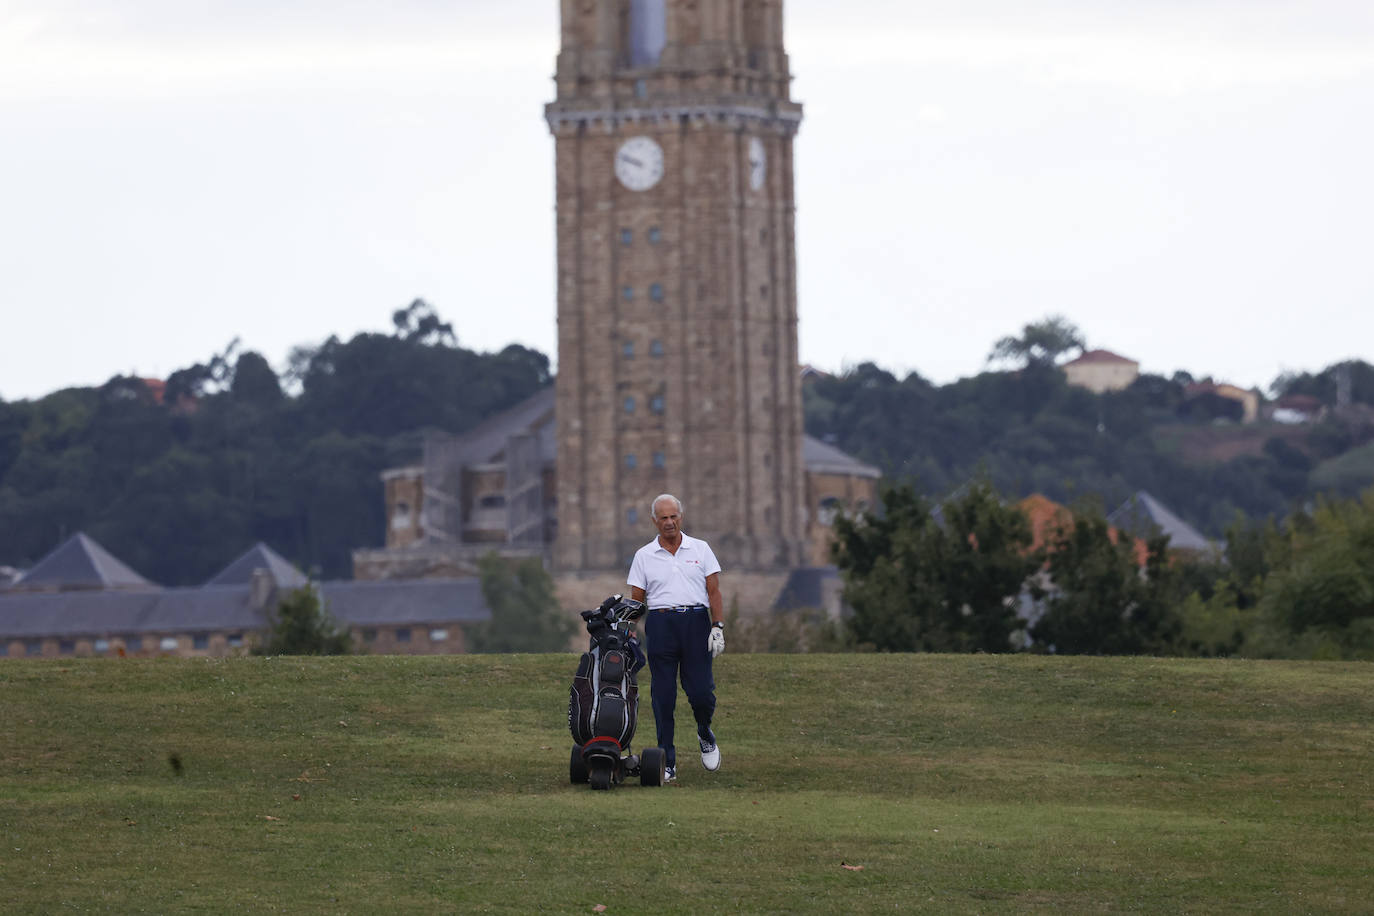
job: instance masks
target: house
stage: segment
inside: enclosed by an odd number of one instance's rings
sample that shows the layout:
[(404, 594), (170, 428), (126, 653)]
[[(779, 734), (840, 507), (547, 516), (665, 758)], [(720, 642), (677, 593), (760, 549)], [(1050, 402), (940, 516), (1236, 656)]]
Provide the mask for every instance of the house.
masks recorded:
[(1139, 539), (1146, 539), (1161, 534), (1169, 536), (1169, 549), (1201, 553), (1215, 550), (1217, 546), (1146, 491), (1140, 490), (1107, 516), (1108, 524)]
[(1276, 422), (1287, 424), (1301, 424), (1317, 422), (1325, 416), (1327, 411), (1326, 405), (1317, 397), (1309, 395), (1294, 394), (1281, 397), (1274, 404), (1270, 418)]
[[(1180, 412), (1202, 413), (1213, 418), (1226, 417), (1248, 425), (1259, 419), (1260, 407), (1260, 396), (1257, 391), (1243, 389), (1228, 383), (1217, 383), (1206, 380), (1201, 382), (1191, 383), (1185, 386), (1183, 403), (1180, 407)], [(1207, 407), (1205, 402), (1211, 402), (1218, 407)]]
[(1138, 362), (1103, 349), (1088, 350), (1062, 367), (1069, 385), (1084, 388), (1095, 393), (1123, 390), (1131, 385), (1139, 375), (1139, 366)]
[[(16, 582), (0, 591), (0, 657), (48, 657), (120, 655), (222, 656), (245, 653), (260, 642), (270, 626), (273, 610), (287, 593), (308, 583), (306, 576), (265, 544), (256, 544), (200, 587), (164, 588), (148, 581), (82, 532), (59, 545)], [(326, 611), (366, 651), (394, 654), (436, 654), (464, 652), (466, 627), (491, 619), (477, 579), (431, 579), (420, 582), (325, 581), (317, 584)]]

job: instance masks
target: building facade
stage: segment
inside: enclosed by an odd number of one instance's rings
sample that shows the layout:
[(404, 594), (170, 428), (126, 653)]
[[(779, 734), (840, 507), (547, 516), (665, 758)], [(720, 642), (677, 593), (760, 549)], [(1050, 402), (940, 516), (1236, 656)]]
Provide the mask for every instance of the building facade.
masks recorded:
[(555, 99), (545, 111), (555, 141), (557, 234), (558, 416), (555, 567), (567, 570), (619, 568), (646, 539), (649, 502), (659, 492), (671, 491), (685, 500), (689, 530), (731, 558), (736, 569), (784, 569), (808, 562), (796, 303), (792, 145), (802, 109), (790, 99), (780, 0), (563, 0)]

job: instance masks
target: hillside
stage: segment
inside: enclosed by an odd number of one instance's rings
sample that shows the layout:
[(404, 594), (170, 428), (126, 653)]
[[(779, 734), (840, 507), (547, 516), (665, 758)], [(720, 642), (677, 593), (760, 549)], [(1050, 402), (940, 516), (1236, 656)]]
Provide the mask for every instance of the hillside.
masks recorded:
[[(573, 656), (0, 662), (5, 741), (0, 747), (1, 870), (9, 913), (93, 908), (120, 911), (457, 912), (671, 912), (1161, 912), (1362, 912), (1374, 893), (1374, 666), (1356, 664), (984, 656), (726, 656), (717, 663), (723, 771), (710, 777), (688, 759), (677, 786), (596, 793), (567, 782), (566, 696)], [(653, 732), (646, 700), (640, 737)]]

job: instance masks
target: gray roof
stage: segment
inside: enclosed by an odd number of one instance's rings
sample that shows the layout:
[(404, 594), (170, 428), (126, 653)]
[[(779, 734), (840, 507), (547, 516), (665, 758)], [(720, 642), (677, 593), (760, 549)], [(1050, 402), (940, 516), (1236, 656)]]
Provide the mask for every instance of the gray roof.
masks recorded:
[(78, 532), (39, 561), (11, 587), (16, 590), (37, 589), (97, 589), (152, 588), (156, 586), (124, 564), (83, 532)]
[(379, 626), (438, 623), (474, 623), (490, 619), (490, 611), (483, 598), (479, 579), (457, 579), (380, 580), (376, 581), (343, 580), (320, 583), (327, 612), (337, 621), (356, 626), (370, 625)]
[(1205, 551), (1212, 549), (1215, 545), (1146, 491), (1140, 490), (1108, 516), (1107, 521), (1115, 527), (1137, 537), (1148, 537), (1160, 532), (1168, 535), (1170, 548)]
[(555, 388), (550, 384), (541, 391), (501, 413), (484, 421), (456, 438), (460, 446), (462, 463), (466, 465), (494, 463), (501, 460), (508, 440), (512, 435), (533, 432), (538, 435), (541, 459), (546, 463), (554, 462), (556, 455), (555, 422), (553, 418), (555, 402)]
[(838, 578), (838, 567), (827, 566), (792, 569), (773, 606), (773, 610), (790, 610), (804, 608), (821, 608), (825, 606), (823, 587), (825, 581)]
[(308, 579), (300, 570), (263, 543), (259, 542), (205, 584), (209, 586), (226, 585), (246, 585), (251, 583), (254, 572), (265, 569), (280, 588), (296, 588), (307, 584)]
[(263, 615), (252, 608), (247, 587), (162, 589), (142, 591), (81, 591), (34, 593), (10, 593), (0, 596), (0, 638), (74, 637), (150, 632), (192, 632), (212, 630), (259, 629), (266, 625)]
[(837, 448), (808, 435), (803, 435), (802, 446), (802, 455), (803, 465), (806, 471), (816, 473), (829, 473), (877, 479), (883, 476), (879, 468), (861, 462)]
[[(8, 592), (0, 595), (0, 639), (57, 638), (144, 633), (187, 633), (207, 631), (260, 630), (268, 627), (268, 616), (253, 606), (249, 585), (209, 585), (197, 588), (52, 592), (40, 593)], [(326, 581), (319, 585), (328, 612), (336, 621), (349, 626), (379, 626), (482, 622), (490, 618), (478, 580), (429, 579), (425, 580), (351, 581)]]

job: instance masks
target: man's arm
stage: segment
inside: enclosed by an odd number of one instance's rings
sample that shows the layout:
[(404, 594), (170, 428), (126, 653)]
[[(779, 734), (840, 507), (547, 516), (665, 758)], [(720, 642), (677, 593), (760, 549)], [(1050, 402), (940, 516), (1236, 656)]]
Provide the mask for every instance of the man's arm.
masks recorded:
[(642, 602), (644, 602), (646, 598), (646, 593), (644, 589), (637, 586), (632, 586), (630, 597), (635, 600)]
[(713, 623), (723, 622), (723, 601), (719, 586), (719, 573), (714, 573), (706, 577), (705, 581), (711, 616)]

